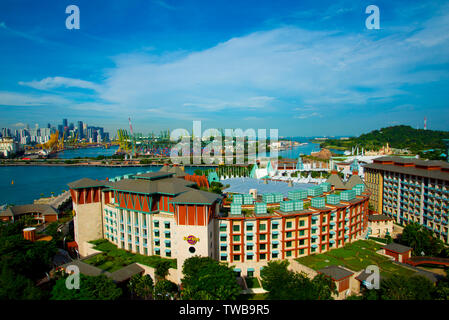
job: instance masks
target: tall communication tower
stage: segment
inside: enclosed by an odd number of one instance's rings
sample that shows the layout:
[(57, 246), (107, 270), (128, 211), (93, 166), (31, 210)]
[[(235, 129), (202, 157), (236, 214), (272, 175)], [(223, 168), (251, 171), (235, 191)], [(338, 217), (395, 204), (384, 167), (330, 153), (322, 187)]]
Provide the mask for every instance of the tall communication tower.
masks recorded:
[(424, 130), (427, 130), (427, 119), (428, 118), (424, 117)]

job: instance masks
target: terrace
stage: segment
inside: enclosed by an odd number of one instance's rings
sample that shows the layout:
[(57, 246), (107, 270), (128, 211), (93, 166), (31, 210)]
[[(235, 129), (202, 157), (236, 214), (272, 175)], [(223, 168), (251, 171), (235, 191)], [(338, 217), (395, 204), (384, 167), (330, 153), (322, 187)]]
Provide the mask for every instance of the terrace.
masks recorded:
[(156, 268), (158, 261), (168, 261), (171, 263), (170, 268), (177, 269), (176, 259), (166, 259), (159, 256), (146, 256), (138, 254), (135, 254), (119, 248), (105, 239), (101, 239), (90, 242), (96, 246), (92, 248), (103, 252), (82, 261), (88, 264), (93, 265), (101, 269), (112, 273), (113, 272), (118, 270), (133, 263), (138, 263)]
[(413, 275), (417, 272), (394, 263), (388, 258), (378, 254), (376, 252), (384, 246), (382, 245), (370, 240), (359, 240), (352, 243), (350, 243), (341, 248), (331, 250), (331, 251), (320, 254), (316, 254), (295, 259), (300, 263), (315, 270), (319, 270), (325, 267), (333, 265), (340, 265), (357, 272), (365, 268), (370, 265), (378, 265), (382, 277), (388, 277), (394, 274), (401, 274), (408, 277)]

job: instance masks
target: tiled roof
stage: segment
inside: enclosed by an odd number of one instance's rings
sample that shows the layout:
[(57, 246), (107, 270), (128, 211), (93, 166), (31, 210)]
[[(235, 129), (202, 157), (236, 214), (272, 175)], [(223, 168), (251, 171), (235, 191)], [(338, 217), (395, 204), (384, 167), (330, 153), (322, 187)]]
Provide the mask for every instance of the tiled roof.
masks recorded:
[(368, 221), (377, 221), (394, 220), (386, 215), (380, 214), (371, 214), (369, 215), (368, 216)]
[(412, 167), (404, 167), (395, 165), (387, 164), (383, 164), (374, 163), (363, 166), (364, 168), (393, 172), (407, 174), (417, 176), (424, 177), (449, 181), (449, 172), (445, 172), (438, 170), (430, 170)]
[(319, 270), (318, 271), (318, 272), (326, 275), (332, 278), (333, 280), (338, 281), (343, 279), (354, 274), (354, 273), (348, 270), (338, 266), (332, 265)]
[(221, 196), (217, 194), (200, 190), (192, 190), (187, 192), (186, 192), (179, 195), (172, 199), (172, 202), (179, 203), (192, 203), (207, 204), (211, 204), (217, 200), (222, 198), (221, 197)]
[(92, 187), (107, 186), (111, 183), (107, 181), (101, 181), (95, 180), (88, 178), (83, 178), (76, 181), (69, 183), (68, 185), (71, 189), (86, 188)]
[(396, 243), (393, 242), (383, 247), (385, 249), (398, 253), (404, 253), (409, 251), (413, 248)]
[(25, 205), (19, 205), (10, 207), (0, 213), (0, 216), (14, 216), (29, 213), (39, 213), (43, 215), (57, 215), (58, 213), (55, 208), (49, 205), (45, 204), (29, 204)]

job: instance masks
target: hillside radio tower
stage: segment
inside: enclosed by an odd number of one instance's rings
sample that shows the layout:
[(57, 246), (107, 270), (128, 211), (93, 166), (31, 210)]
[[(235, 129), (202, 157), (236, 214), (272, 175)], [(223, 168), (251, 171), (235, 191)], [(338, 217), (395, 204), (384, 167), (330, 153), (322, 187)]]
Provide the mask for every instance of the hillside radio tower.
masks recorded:
[(424, 130), (427, 130), (427, 119), (428, 118), (424, 117)]

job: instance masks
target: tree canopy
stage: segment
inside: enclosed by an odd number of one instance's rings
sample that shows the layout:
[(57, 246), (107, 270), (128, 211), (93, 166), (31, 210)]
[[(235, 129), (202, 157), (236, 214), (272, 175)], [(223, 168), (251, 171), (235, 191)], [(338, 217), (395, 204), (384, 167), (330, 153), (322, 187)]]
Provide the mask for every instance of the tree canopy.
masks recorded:
[(268, 299), (273, 300), (332, 300), (332, 294), (337, 294), (336, 285), (330, 278), (323, 275), (316, 275), (313, 279), (309, 279), (307, 275), (303, 273), (298, 273), (288, 270), (289, 263), (286, 259), (282, 261), (270, 261), (266, 267), (261, 272), (262, 287), (268, 291)]
[(417, 222), (414, 222), (407, 225), (404, 229), (400, 239), (401, 243), (410, 247), (413, 248), (412, 255), (419, 256), (423, 255), (428, 256), (438, 256), (442, 255), (445, 256), (446, 254), (444, 250), (444, 243), (439, 239), (435, 238), (432, 232), (425, 228)]
[(56, 281), (56, 283), (51, 292), (51, 300), (117, 300), (122, 294), (122, 289), (118, 287), (111, 279), (104, 275), (94, 276), (86, 276), (80, 273), (80, 289), (67, 289), (66, 284), (67, 276), (61, 278)]
[(185, 299), (208, 300), (235, 300), (237, 296), (241, 293), (241, 289), (236, 280), (236, 275), (232, 268), (225, 264), (207, 257), (202, 257), (194, 256), (184, 261), (183, 270), (184, 277), (182, 280), (182, 298)]

